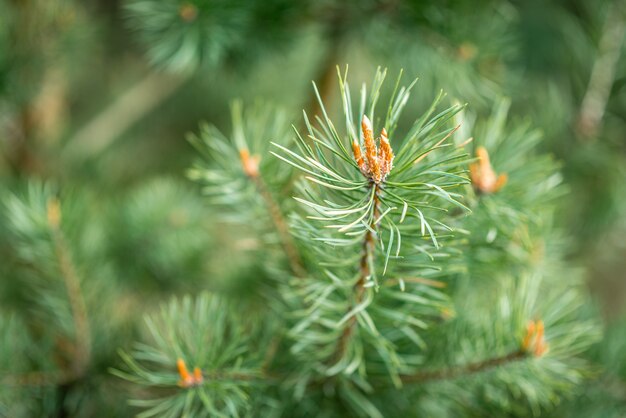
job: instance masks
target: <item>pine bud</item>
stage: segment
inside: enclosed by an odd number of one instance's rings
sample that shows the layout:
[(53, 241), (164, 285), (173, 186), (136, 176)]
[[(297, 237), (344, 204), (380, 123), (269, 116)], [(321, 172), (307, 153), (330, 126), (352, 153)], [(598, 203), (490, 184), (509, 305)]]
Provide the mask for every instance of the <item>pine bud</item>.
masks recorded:
[(352, 148), (355, 160), (361, 172), (364, 176), (368, 176), (368, 168), (366, 163), (363, 158), (360, 146), (355, 138), (352, 143)]
[(254, 178), (259, 176), (259, 170), (260, 156), (256, 155), (250, 155), (249, 150), (244, 148), (239, 151), (240, 155), (240, 158), (242, 165), (244, 173), (249, 177)]
[(59, 227), (61, 219), (61, 212), (60, 203), (57, 198), (50, 198), (47, 203), (47, 219), (48, 223), (53, 229), (57, 229)]
[(185, 362), (181, 357), (177, 361), (177, 366), (180, 378), (178, 385), (181, 387), (186, 388), (199, 385), (203, 383), (203, 378), (201, 370), (196, 366), (193, 371), (193, 375), (189, 373)]
[(203, 378), (201, 369), (197, 367), (194, 368), (193, 376), (195, 383), (196, 384), (200, 384), (203, 382)]
[(393, 167), (393, 160), (395, 156), (391, 147), (387, 136), (387, 132), (384, 127), (381, 132), (380, 138), (381, 160), (382, 170), (382, 174), (383, 180), (389, 173)]
[(355, 138), (351, 144), (355, 160), (362, 174), (376, 183), (383, 182), (393, 167), (394, 154), (388, 139), (386, 130), (383, 127), (380, 137), (380, 144), (378, 148), (373, 135), (373, 130), (372, 123), (366, 115), (363, 115), (361, 126), (364, 140), (365, 152), (365, 161), (363, 158), (360, 146)]
[(179, 11), (179, 15), (183, 21), (187, 22), (191, 22), (195, 20), (198, 14), (198, 12), (197, 7), (190, 3), (185, 3), (180, 7)]
[(381, 171), (377, 155), (377, 149), (373, 135), (372, 123), (366, 115), (363, 115), (361, 124), (364, 140), (367, 161), (371, 178), (377, 183), (379, 183), (381, 179)]
[(522, 341), (521, 350), (527, 353), (532, 353), (535, 357), (540, 357), (548, 352), (550, 346), (545, 342), (544, 328), (544, 324), (542, 320), (530, 321), (527, 326), (527, 331)]
[(479, 147), (476, 152), (478, 159), (477, 163), (470, 164), (470, 177), (475, 189), (480, 192), (488, 194), (498, 192), (507, 182), (508, 178), (506, 174), (497, 175), (491, 165), (488, 152), (484, 147)]

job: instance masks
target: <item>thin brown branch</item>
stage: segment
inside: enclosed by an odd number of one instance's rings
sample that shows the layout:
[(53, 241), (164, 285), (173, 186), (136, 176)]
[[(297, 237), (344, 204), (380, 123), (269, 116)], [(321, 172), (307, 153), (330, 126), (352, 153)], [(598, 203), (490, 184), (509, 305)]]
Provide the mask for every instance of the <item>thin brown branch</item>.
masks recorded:
[[(371, 274), (370, 267), (370, 261), (374, 255), (376, 240), (376, 233), (377, 229), (376, 222), (380, 212), (380, 204), (379, 195), (381, 186), (377, 183), (371, 183), (370, 187), (374, 187), (373, 210), (369, 227), (364, 237), (363, 244), (363, 251), (359, 266), (359, 277), (353, 288), (354, 300), (353, 304), (348, 308), (347, 312), (349, 312), (361, 303), (366, 289), (365, 285), (368, 278)], [(332, 358), (333, 363), (337, 361), (344, 355), (357, 323), (357, 318), (354, 314), (347, 322), (343, 330)]]
[(72, 364), (72, 371), (76, 377), (83, 375), (86, 370), (90, 360), (91, 354), (91, 341), (89, 325), (86, 306), (81, 290), (79, 278), (71, 258), (70, 252), (66, 244), (60, 225), (60, 206), (58, 200), (52, 199), (48, 204), (48, 222), (52, 232), (52, 238), (56, 257), (66, 290), (71, 309), (75, 331), (75, 351)]
[(410, 384), (427, 383), (435, 381), (455, 379), (464, 376), (484, 372), (506, 364), (522, 360), (528, 357), (528, 353), (520, 349), (502, 356), (496, 357), (478, 362), (453, 367), (445, 369), (419, 372), (414, 374), (401, 376), (401, 379), (404, 384)]
[(384, 284), (389, 286), (393, 286), (398, 285), (401, 281), (407, 283), (415, 283), (438, 288), (444, 288), (448, 285), (446, 283), (441, 281), (423, 278), (421, 277), (407, 277), (409, 278), (387, 279)]
[(192, 73), (185, 73), (178, 75), (172, 75), (156, 72), (151, 72), (145, 77), (110, 104), (71, 137), (64, 148), (71, 158), (87, 159), (99, 154), (130, 128), (159, 105), (173, 95), (191, 77)]
[(616, 68), (620, 57), (622, 44), (626, 33), (625, 14), (624, 8), (618, 5), (621, 2), (614, 2), (607, 11), (607, 18), (599, 45), (598, 56), (594, 63), (586, 93), (583, 99), (578, 119), (577, 129), (584, 139), (593, 137), (598, 133), (606, 108), (615, 76)]
[[(322, 60), (315, 75), (313, 80), (316, 84), (322, 102), (327, 102), (332, 92), (336, 73), (337, 60), (339, 59), (340, 35), (329, 35), (328, 49)], [(310, 120), (314, 120), (316, 115), (320, 116), (321, 110), (321, 106), (313, 89), (304, 108)]]
[(268, 210), (278, 234), (289, 263), (291, 269), (296, 276), (303, 278), (306, 274), (301, 258), (290, 233), (287, 223), (283, 216), (282, 212), (260, 175), (249, 176), (254, 183)]
[(70, 383), (75, 380), (77, 376), (73, 372), (65, 371), (55, 371), (45, 372), (28, 372), (23, 374), (9, 375), (3, 376), (0, 381), (2, 385), (13, 386), (29, 386), (33, 387), (52, 386), (58, 386)]
[[(522, 348), (508, 354), (488, 359), (478, 362), (453, 367), (445, 369), (419, 372), (411, 375), (402, 375), (401, 379), (404, 384), (414, 384), (429, 383), (437, 381), (456, 379), (465, 376), (486, 372), (495, 368), (526, 359), (530, 354)], [(289, 376), (281, 373), (276, 374), (266, 370), (259, 373), (254, 373), (236, 372), (232, 373), (216, 371), (203, 373), (204, 382), (214, 382), (217, 380), (227, 380), (250, 381), (261, 380), (268, 381), (282, 381)], [(310, 382), (311, 385), (319, 385), (324, 383), (327, 379), (315, 379)]]

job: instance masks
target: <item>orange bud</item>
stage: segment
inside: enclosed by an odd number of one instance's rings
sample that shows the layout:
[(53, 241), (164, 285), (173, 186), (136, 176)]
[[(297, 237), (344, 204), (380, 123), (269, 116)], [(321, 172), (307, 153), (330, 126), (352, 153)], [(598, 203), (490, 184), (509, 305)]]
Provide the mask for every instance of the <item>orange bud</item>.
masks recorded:
[(250, 155), (249, 150), (244, 148), (239, 151), (241, 161), (244, 173), (249, 177), (253, 178), (259, 176), (259, 168), (260, 156), (256, 155)]
[(61, 209), (59, 200), (55, 198), (50, 198), (47, 203), (47, 216), (48, 224), (53, 228), (58, 228), (60, 224), (61, 218)]
[(534, 352), (535, 356), (540, 357), (548, 351), (548, 346), (545, 341), (544, 330), (544, 326), (543, 321), (539, 320), (537, 323), (537, 332), (535, 338), (535, 347)]
[(179, 358), (177, 361), (177, 366), (180, 377), (178, 384), (180, 387), (187, 388), (198, 385), (203, 383), (203, 378), (201, 369), (196, 366), (193, 370), (193, 375), (189, 373), (186, 365), (183, 359)]
[(527, 331), (521, 343), (521, 349), (525, 352), (531, 352), (535, 357), (540, 357), (548, 352), (550, 346), (545, 342), (544, 325), (543, 321), (539, 320), (537, 321), (530, 321), (527, 327)]
[(183, 21), (187, 22), (191, 22), (195, 20), (198, 14), (198, 10), (197, 9), (194, 5), (189, 3), (185, 3), (180, 7), (179, 11), (179, 15)]
[(377, 158), (377, 149), (373, 135), (372, 123), (366, 115), (363, 115), (361, 124), (364, 140), (367, 161), (371, 178), (377, 183), (379, 183), (381, 179), (381, 172), (379, 162)]
[(352, 148), (355, 160), (361, 172), (364, 176), (368, 176), (368, 171), (367, 166), (363, 158), (360, 146), (356, 140), (353, 140), (352, 144)]
[(508, 179), (507, 174), (501, 174), (497, 176), (491, 165), (489, 155), (487, 151), (484, 147), (479, 147), (476, 152), (479, 161), (470, 165), (470, 178), (476, 190), (483, 193), (493, 193), (499, 191), (506, 183)]
[(181, 357), (177, 361), (177, 366), (180, 377), (180, 381), (179, 381), (178, 385), (182, 387), (187, 387), (191, 385), (193, 380), (187, 369), (185, 362)]
[(527, 329), (526, 333), (522, 342), (522, 349), (526, 351), (529, 347), (533, 336), (535, 332), (535, 323), (534, 321), (530, 321), (527, 325)]
[(393, 160), (395, 156), (391, 147), (387, 136), (387, 132), (385, 128), (383, 128), (380, 137), (381, 163), (382, 169), (383, 167), (382, 177), (385, 178), (393, 168)]

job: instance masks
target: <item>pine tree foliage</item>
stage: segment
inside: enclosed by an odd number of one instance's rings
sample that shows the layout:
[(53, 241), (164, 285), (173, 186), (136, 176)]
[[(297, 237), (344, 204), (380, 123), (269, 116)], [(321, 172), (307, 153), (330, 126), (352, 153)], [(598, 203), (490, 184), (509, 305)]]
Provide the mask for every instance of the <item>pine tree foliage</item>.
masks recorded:
[[(151, 334), (152, 345), (138, 344), (132, 354), (121, 354), (129, 367), (130, 373), (113, 371), (118, 375), (140, 385), (163, 388), (167, 393), (156, 399), (131, 401), (133, 405), (147, 408), (139, 417), (161, 416), (166, 417), (191, 416), (198, 417), (221, 416), (240, 416), (250, 409), (250, 388), (252, 381), (261, 375), (261, 358), (253, 351), (252, 338), (259, 331), (255, 320), (246, 320), (234, 304), (209, 294), (202, 294), (193, 301), (188, 297), (171, 303), (162, 309), (160, 314), (145, 319)], [(171, 358), (178, 359), (178, 372), (171, 370)]]
[[(399, 88), (400, 78), (396, 83), (397, 95), (392, 95), (389, 106), (378, 116), (376, 105), (386, 73), (378, 71), (369, 94), (364, 87), (361, 91), (360, 104), (354, 106), (344, 76), (341, 82), (344, 98), (345, 132), (339, 133), (326, 114), (315, 130), (307, 120), (312, 147), (300, 138), (301, 155), (282, 147), (277, 155), (305, 173), (306, 185), (301, 186), (301, 197), (295, 197), (307, 209), (307, 218), (295, 219), (295, 232), (312, 247), (313, 255), (324, 268), (325, 277), (313, 275), (300, 285), (300, 299), (308, 301), (298, 312), (302, 317), (291, 331), (294, 342), (292, 351), (304, 361), (315, 361), (310, 367), (317, 373), (364, 377), (371, 367), (373, 374), (387, 374), (399, 385), (399, 374), (410, 372), (416, 354), (408, 351), (404, 359), (395, 347), (418, 346), (422, 343), (418, 333), (431, 320), (439, 318), (445, 306), (445, 296), (428, 281), (438, 276), (441, 267), (434, 261), (449, 256), (440, 246), (451, 231), (446, 212), (455, 207), (464, 208), (455, 189), (467, 182), (462, 165), (466, 154), (445, 143), (455, 129), (446, 125), (461, 106), (436, 111), (437, 100), (424, 116), (415, 120), (409, 133), (394, 143), (401, 144), (388, 176), (379, 182), (365, 176), (348, 147), (353, 141), (357, 148), (364, 146), (363, 154), (370, 153), (368, 139), (358, 138), (372, 133), (354, 123), (354, 118), (362, 114), (379, 123), (374, 126), (389, 127), (388, 136), (394, 142), (397, 120), (409, 97), (411, 86)], [(426, 277), (422, 282), (410, 283), (417, 277)], [(381, 139), (379, 155), (384, 155), (382, 149), (385, 140)], [(367, 353), (374, 354), (367, 368)]]
[(624, 355), (626, 341), (624, 317), (620, 317), (608, 324), (604, 338), (605, 344), (598, 345), (591, 350), (590, 356), (601, 368), (596, 373), (596, 379), (589, 381), (581, 388), (580, 393), (572, 402), (564, 403), (554, 412), (553, 417), (599, 417), (615, 418), (623, 416), (626, 412), (626, 398), (624, 397), (623, 382), (626, 375), (626, 359)]
[[(14, 359), (2, 372), (3, 385), (2, 390), (3, 408), (11, 412), (8, 416), (46, 415), (49, 410), (65, 410), (79, 417), (78, 406), (82, 397), (91, 397), (94, 402), (91, 406), (97, 405), (97, 400), (110, 394), (110, 389), (102, 375), (94, 372), (98, 364), (112, 361), (114, 353), (100, 348), (107, 341), (118, 341), (121, 334), (123, 309), (114, 314), (113, 305), (121, 302), (118, 288), (109, 285), (113, 277), (110, 264), (101, 258), (107, 253), (103, 247), (104, 235), (99, 222), (93, 218), (89, 221), (83, 217), (89, 202), (84, 196), (70, 193), (60, 194), (56, 186), (33, 182), (24, 193), (6, 194), (3, 198), (4, 223), (12, 245), (6, 261), (12, 266), (10, 279), (20, 283), (19, 301), (9, 303), (2, 315), (7, 324), (1, 339), (9, 344), (2, 349), (10, 350), (5, 358)], [(20, 317), (10, 311), (12, 303), (26, 303), (30, 308)], [(55, 393), (56, 386), (73, 389), (71, 398)], [(21, 403), (20, 399), (31, 399), (31, 405)], [(90, 408), (83, 408), (80, 413), (89, 414)]]
[[(441, 352), (448, 352), (453, 361), (465, 363), (482, 356), (480, 352), (501, 353), (512, 352), (529, 318), (543, 318), (549, 349), (548, 354), (491, 372), (493, 380), (460, 381), (458, 386), (447, 387), (443, 390), (464, 390), (474, 401), (468, 409), (477, 415), (494, 414), (501, 407), (516, 415), (539, 414), (542, 408), (548, 408), (559, 402), (559, 396), (581, 382), (587, 369), (578, 357), (599, 335), (598, 326), (585, 311), (585, 301), (580, 273), (563, 261), (568, 246), (553, 225), (554, 198), (562, 187), (555, 163), (547, 156), (535, 155), (533, 150), (539, 138), (537, 132), (530, 131), (525, 123), (515, 126), (506, 123), (508, 102), (504, 101), (496, 107), (490, 121), (474, 129), (469, 127), (478, 148), (486, 147), (496, 172), (507, 173), (509, 181), (498, 193), (485, 194), (476, 188), (471, 202), (472, 214), (465, 224), (470, 238), (463, 250), (465, 270), (454, 283), (456, 318), (444, 327), (445, 336), (432, 337), (434, 341), (445, 342), (442, 346), (435, 347), (432, 361), (437, 362)], [(468, 405), (458, 404), (459, 413), (467, 413)], [(430, 406), (426, 405), (424, 413), (437, 413)], [(485, 306), (481, 313), (476, 310), (476, 306)], [(428, 396), (438, 396), (429, 391)]]
[(243, 229), (242, 247), (252, 249), (260, 249), (272, 258), (282, 258), (283, 250), (274, 255), (265, 251), (265, 247), (284, 250), (293, 271), (299, 273), (302, 268), (299, 254), (288, 231), (288, 227), (283, 215), (290, 202), (275, 198), (289, 191), (292, 172), (269, 154), (271, 140), (286, 146), (290, 143), (288, 118), (285, 112), (268, 105), (257, 103), (244, 113), (241, 102), (233, 102), (231, 109), (233, 130), (231, 139), (226, 138), (217, 128), (207, 125), (202, 126), (199, 135), (190, 135), (189, 140), (205, 158), (189, 170), (188, 174), (191, 179), (201, 184), (203, 193), (211, 204), (219, 208), (218, 216), (224, 221)]
[[(597, 326), (581, 308), (586, 302), (574, 271), (561, 260), (567, 247), (552, 226), (553, 202), (561, 187), (557, 166), (549, 157), (534, 154), (539, 135), (524, 124), (506, 124), (507, 102), (500, 103), (489, 122), (474, 127), (470, 115), (459, 105), (442, 108), (442, 95), (402, 133), (398, 121), (415, 83), (403, 87), (401, 78), (391, 85), (389, 106), (377, 106), (384, 85), (385, 71), (379, 70), (369, 88), (364, 85), (355, 101), (344, 73), (339, 75), (344, 114), (339, 123), (332, 121), (320, 98), (321, 116), (311, 122), (305, 113), (305, 135), (296, 131), (294, 148), (280, 134), (268, 150), (265, 123), (273, 118), (250, 119), (248, 130), (235, 105), (232, 142), (212, 128), (205, 128), (195, 142), (212, 157), (213, 167), (196, 166), (189, 174), (205, 183), (210, 200), (236, 214), (237, 223), (259, 225), (258, 209), (269, 209), (258, 191), (258, 180), (278, 163), (303, 173), (292, 192), (297, 205), (275, 206), (270, 218), (289, 219), (290, 231), (295, 238), (299, 269), (276, 277), (276, 292), (262, 293), (270, 307), (256, 328), (270, 332), (238, 332), (250, 325), (243, 306), (231, 312), (220, 294), (173, 302), (155, 319), (149, 319), (150, 342), (139, 344), (134, 352), (122, 355), (128, 366), (114, 373), (145, 387), (163, 387), (167, 395), (132, 402), (146, 408), (144, 416), (244, 415), (415, 416), (466, 413), (478, 415), (490, 414), (535, 415), (554, 406), (583, 379), (587, 367), (579, 356), (597, 337)], [(470, 160), (468, 132), (475, 138), (477, 158)], [(280, 188), (267, 197), (277, 198)]]
[(262, 2), (249, 2), (241, 0), (222, 0), (218, 1), (196, 0), (168, 0), (164, 1), (144, 0), (130, 0), (125, 3), (129, 25), (138, 32), (139, 37), (148, 48), (148, 54), (153, 64), (179, 71), (193, 70), (200, 67), (214, 67), (221, 64), (250, 62), (251, 56), (285, 42), (291, 35), (293, 24), (290, 20), (301, 2), (274, 0)]
[(28, 333), (24, 332), (26, 328), (25, 323), (13, 314), (3, 312), (0, 318), (0, 334), (2, 343), (0, 350), (2, 362), (0, 366), (3, 372), (2, 379), (2, 389), (0, 393), (0, 416), (35, 416), (44, 412), (39, 405), (31, 400), (36, 399), (42, 399), (44, 405), (53, 402), (53, 392), (50, 388), (26, 387), (21, 383), (25, 376), (35, 376), (29, 374), (33, 365), (43, 368), (50, 367), (45, 358), (38, 354), (35, 347), (48, 346), (50, 341), (42, 340), (38, 341), (30, 337)]
[(118, 199), (111, 209), (110, 221), (113, 228), (127, 231), (123, 239), (114, 235), (109, 237), (110, 257), (116, 265), (116, 271), (123, 271), (127, 285), (145, 289), (155, 286), (158, 290), (177, 289), (189, 289), (202, 280), (205, 275), (209, 274), (208, 255), (213, 250), (213, 225), (205, 215), (206, 208), (200, 196), (185, 182), (168, 177), (155, 179), (130, 190), (126, 195)]
[[(269, 1), (213, 0), (0, 0), (0, 261), (0, 417), (55, 416), (357, 416), (477, 416), (620, 417), (626, 415), (623, 258), (626, 209), (623, 98), (625, 11), (622, 3), (611, 0), (552, 2), (367, 0)], [(204, 125), (189, 139), (202, 157), (187, 173), (196, 184), (176, 179), (194, 151), (181, 137), (202, 116), (221, 128), (231, 96), (267, 96), (288, 109), (306, 108), (304, 118), (295, 118), (264, 103), (249, 106), (233, 103), (231, 132)], [(416, 84), (378, 74), (364, 88), (353, 81), (368, 78), (379, 62), (421, 77)], [(599, 345), (597, 315), (588, 294), (600, 296), (606, 332)], [(333, 87), (335, 64), (350, 61), (350, 87), (344, 73)], [(149, 71), (139, 49), (145, 50), (150, 65), (185, 73), (171, 76)], [(98, 136), (113, 145), (104, 152), (88, 152)], [(81, 139), (82, 125), (98, 127)], [(311, 77), (318, 83), (313, 91), (304, 87)], [(448, 96), (437, 97), (439, 86), (445, 86)]]

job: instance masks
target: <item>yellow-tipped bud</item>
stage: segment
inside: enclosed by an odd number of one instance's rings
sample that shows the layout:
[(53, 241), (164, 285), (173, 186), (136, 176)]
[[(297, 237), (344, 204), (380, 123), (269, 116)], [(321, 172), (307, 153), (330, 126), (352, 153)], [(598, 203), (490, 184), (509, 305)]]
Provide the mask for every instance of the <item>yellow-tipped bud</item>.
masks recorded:
[(373, 135), (372, 123), (366, 115), (363, 115), (361, 125), (364, 141), (366, 157), (370, 175), (374, 182), (379, 183), (381, 179), (381, 171), (378, 159), (378, 152)]
[(243, 170), (245, 174), (249, 177), (254, 178), (259, 176), (259, 170), (260, 156), (256, 155), (250, 155), (249, 150), (245, 148), (239, 151), (241, 161)]
[(479, 161), (470, 165), (470, 177), (475, 189), (480, 192), (488, 194), (497, 192), (507, 183), (508, 177), (506, 174), (497, 175), (491, 165), (489, 155), (487, 151), (484, 147), (479, 147), (476, 152)]
[(51, 227), (55, 229), (60, 226), (61, 218), (61, 209), (59, 200), (56, 198), (50, 198), (47, 203), (47, 217), (48, 223)]
[(539, 320), (537, 321), (531, 321), (528, 323), (526, 333), (522, 341), (521, 346), (522, 352), (531, 353), (536, 357), (540, 357), (547, 353), (549, 349), (549, 345), (545, 342), (545, 330), (543, 321)]
[(201, 368), (195, 367), (192, 375), (188, 370), (185, 362), (181, 357), (177, 361), (177, 367), (180, 378), (178, 385), (183, 388), (187, 388), (198, 385), (203, 383), (203, 378)]
[(361, 126), (365, 151), (365, 159), (362, 157), (361, 148), (357, 141), (353, 139), (352, 146), (353, 153), (358, 166), (363, 175), (378, 184), (385, 179), (393, 167), (394, 154), (389, 142), (387, 132), (384, 127), (381, 132), (379, 146), (377, 147), (373, 134), (373, 128), (372, 123), (366, 115), (362, 115)]

